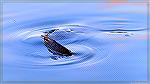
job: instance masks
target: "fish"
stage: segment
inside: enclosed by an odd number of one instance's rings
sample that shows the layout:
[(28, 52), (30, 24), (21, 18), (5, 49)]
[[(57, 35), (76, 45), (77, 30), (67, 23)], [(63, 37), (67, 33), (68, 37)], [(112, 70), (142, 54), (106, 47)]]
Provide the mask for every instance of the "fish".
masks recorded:
[(103, 32), (103, 33), (112, 34), (122, 34), (120, 35), (125, 34), (125, 36), (129, 36), (134, 34), (131, 32), (142, 31), (147, 30), (145, 29), (138, 29), (134, 30), (126, 29), (117, 28), (117, 29), (103, 30), (99, 30)]
[(142, 31), (147, 29), (138, 29), (134, 30), (126, 29), (117, 28), (117, 29), (104, 30), (99, 30), (105, 32), (121, 32), (134, 31)]
[(55, 41), (55, 40), (48, 37), (49, 33), (44, 34), (46, 35), (41, 35), (45, 46), (47, 47), (48, 51), (54, 54), (54, 55), (67, 56), (71, 56), (72, 54), (72, 52), (68, 49), (59, 43)]

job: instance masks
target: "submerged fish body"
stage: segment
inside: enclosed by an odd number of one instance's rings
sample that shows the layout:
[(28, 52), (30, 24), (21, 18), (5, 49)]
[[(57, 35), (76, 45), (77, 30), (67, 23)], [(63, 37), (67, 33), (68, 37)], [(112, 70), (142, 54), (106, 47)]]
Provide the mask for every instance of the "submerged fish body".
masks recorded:
[(42, 36), (44, 40), (44, 45), (47, 47), (48, 51), (49, 51), (55, 55), (67, 56), (71, 56), (72, 55), (71, 51), (66, 48), (54, 40), (48, 37), (48, 35), (43, 36), (42, 34)]
[(104, 33), (109, 34), (113, 35), (111, 34), (118, 35), (123, 35), (128, 36), (133, 35), (133, 32), (136, 32), (145, 30), (147, 29), (141, 29), (131, 30), (118, 28), (118, 29), (104, 30), (99, 30), (103, 32)]
[(147, 29), (133, 29), (135, 30), (128, 29), (124, 29), (118, 28), (116, 29), (104, 30), (103, 29), (99, 31), (108, 32), (122, 32), (135, 31), (142, 31)]

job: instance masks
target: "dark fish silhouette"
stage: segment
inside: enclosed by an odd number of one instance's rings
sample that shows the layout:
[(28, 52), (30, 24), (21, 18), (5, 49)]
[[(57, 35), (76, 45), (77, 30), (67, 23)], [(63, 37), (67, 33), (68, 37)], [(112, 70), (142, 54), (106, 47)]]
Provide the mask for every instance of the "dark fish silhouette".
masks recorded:
[(66, 48), (54, 40), (48, 37), (48, 34), (50, 33), (48, 33), (44, 35), (40, 35), (42, 36), (44, 41), (44, 45), (46, 46), (49, 51), (55, 55), (67, 56), (71, 56), (72, 55), (71, 51)]
[(117, 32), (130, 31), (142, 31), (147, 29), (136, 29), (136, 30), (124, 29), (119, 28), (117, 29), (105, 30), (99, 30), (101, 31), (108, 32), (112, 32), (113, 31)]

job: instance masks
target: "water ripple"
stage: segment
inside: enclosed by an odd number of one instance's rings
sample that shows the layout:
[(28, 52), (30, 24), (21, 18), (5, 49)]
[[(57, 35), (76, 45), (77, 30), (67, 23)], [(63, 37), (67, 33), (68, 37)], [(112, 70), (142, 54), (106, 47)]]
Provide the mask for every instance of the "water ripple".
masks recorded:
[[(103, 41), (103, 39), (100, 39), (94, 38), (92, 34), (90, 35), (93, 31), (90, 31), (93, 29), (89, 29), (88, 26), (74, 25), (63, 25), (65, 26), (50, 27), (44, 28), (38, 27), (40, 28), (34, 28), (26, 29), (16, 32), (14, 32), (9, 35), (8, 36), (11, 43), (10, 43), (8, 44), (12, 46), (10, 48), (18, 47), (14, 50), (15, 54), (19, 54), (17, 55), (13, 55), (17, 57), (14, 57), (19, 59), (16, 61), (16, 65), (22, 67), (35, 68), (39, 68), (43, 67), (48, 68), (53, 67), (53, 69), (60, 69), (57, 67), (70, 68), (68, 67), (73, 68), (72, 64), (73, 66), (77, 65), (81, 67), (94, 64), (100, 62), (103, 58), (107, 57), (108, 50), (107, 47), (102, 45)], [(55, 40), (73, 52), (73, 55), (69, 57), (54, 55), (47, 50), (42, 41), (41, 35), (44, 34), (43, 32), (49, 31), (55, 29), (57, 29), (58, 30), (54, 32), (49, 35), (49, 37)], [(94, 45), (90, 43), (94, 43), (93, 42), (98, 45)], [(85, 64), (83, 66), (83, 63), (87, 63)], [(17, 51), (21, 51), (22, 52), (17, 52)], [(12, 43), (16, 43), (14, 44), (10, 44)], [(87, 34), (88, 32), (88, 36)]]
[[(4, 34), (5, 32), (4, 43), (5, 47), (10, 47), (8, 48), (14, 51), (10, 53), (13, 55), (12, 60), (14, 59), (14, 63), (18, 66), (28, 68), (40, 68), (49, 68), (54, 67), (51, 69), (61, 69), (58, 67), (62, 67), (62, 69), (67, 68), (73, 68), (86, 66), (96, 64), (100, 62), (105, 58), (108, 57), (109, 51), (112, 49), (109, 49), (111, 45), (109, 44), (112, 43), (109, 39), (111, 38), (124, 38), (127, 36), (133, 36), (137, 33), (134, 32), (140, 32), (145, 30), (147, 29), (143, 27), (138, 29), (132, 28), (134, 22), (137, 22), (135, 21), (131, 21), (127, 19), (118, 19), (112, 20), (115, 18), (102, 18), (101, 20), (96, 17), (91, 17), (92, 20), (88, 20), (85, 16), (82, 21), (80, 18), (80, 24), (73, 24), (75, 23), (70, 24), (59, 24), (55, 26), (49, 25), (46, 26), (35, 23), (36, 24), (32, 23), (28, 25), (27, 24), (23, 22), (23, 23), (28, 26), (23, 26), (26, 28), (20, 28), (16, 26), (14, 26), (8, 29), (5, 29)], [(55, 30), (53, 29), (57, 30), (55, 31), (49, 35), (49, 38), (51, 38), (55, 40), (73, 52), (73, 55), (69, 57), (54, 55), (47, 50), (42, 41), (41, 35), (48, 31)], [(43, 25), (45, 21), (43, 18), (42, 23)], [(66, 23), (64, 17), (63, 23)], [(47, 24), (50, 22), (46, 20)], [(36, 26), (31, 26), (31, 24)], [(131, 26), (129, 27), (124, 27), (126, 26)], [(84, 24), (88, 24), (89, 25), (84, 25)], [(124, 35), (125, 36), (120, 36), (120, 35)], [(110, 24), (115, 24), (115, 27), (114, 25)], [(120, 37), (117, 36), (115, 35), (119, 35), (119, 36)], [(12, 29), (17, 28), (14, 30)], [(7, 32), (10, 31), (11, 29), (11, 32)], [(121, 28), (120, 26), (121, 23)], [(61, 23), (61, 19), (60, 22)]]

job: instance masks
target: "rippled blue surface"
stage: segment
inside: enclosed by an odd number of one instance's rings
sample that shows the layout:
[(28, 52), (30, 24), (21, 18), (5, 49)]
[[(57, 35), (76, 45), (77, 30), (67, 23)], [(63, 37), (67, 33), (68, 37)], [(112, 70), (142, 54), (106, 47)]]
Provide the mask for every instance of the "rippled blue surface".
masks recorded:
[[(143, 81), (147, 80), (147, 16), (146, 5), (138, 3), (118, 3), (114, 4), (108, 3), (5, 3), (3, 9), (3, 61), (3, 76), (4, 80), (17, 81)], [(63, 57), (54, 55), (47, 50), (42, 41), (41, 35), (43, 35), (43, 32), (52, 30), (53, 29), (60, 29), (52, 33), (49, 37), (55, 40), (59, 43), (63, 45), (74, 53), (71, 57)]]

